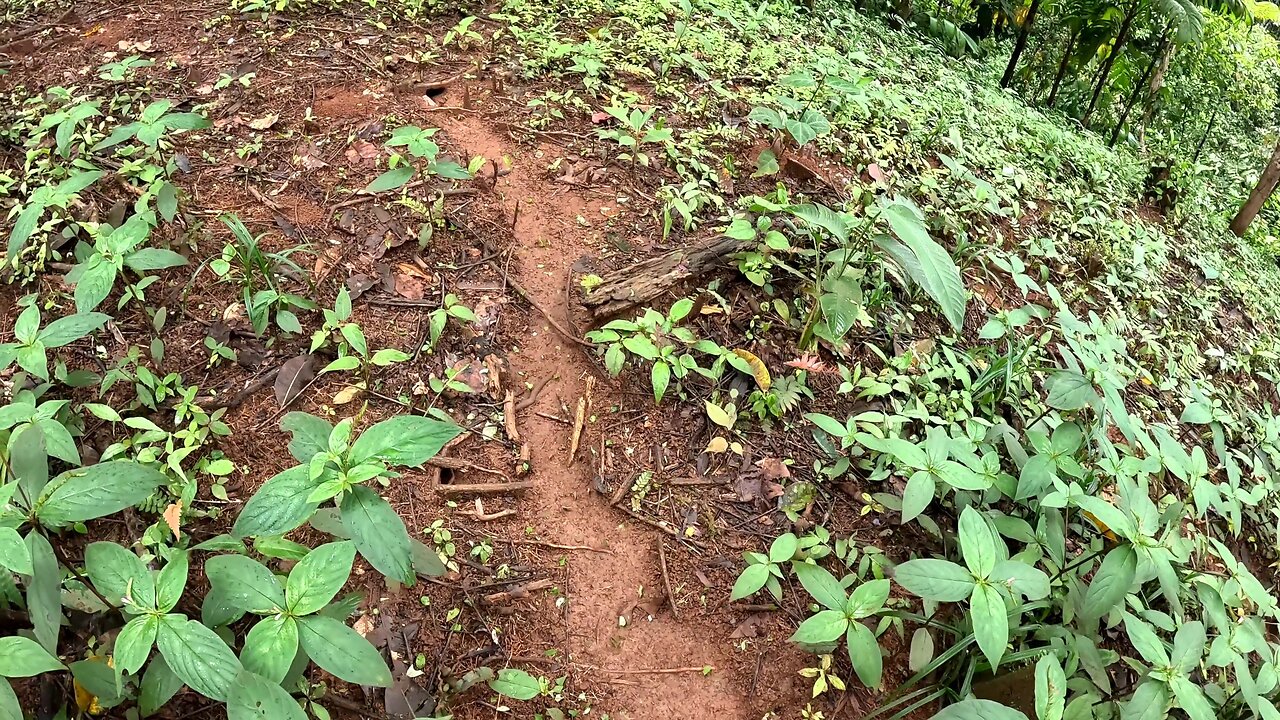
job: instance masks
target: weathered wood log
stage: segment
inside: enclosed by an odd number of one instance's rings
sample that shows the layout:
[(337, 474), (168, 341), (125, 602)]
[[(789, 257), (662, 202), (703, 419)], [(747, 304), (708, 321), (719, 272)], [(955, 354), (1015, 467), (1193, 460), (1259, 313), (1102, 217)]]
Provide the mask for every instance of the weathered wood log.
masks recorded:
[(651, 301), (678, 284), (697, 278), (724, 266), (728, 256), (745, 249), (746, 243), (727, 237), (719, 237), (695, 246), (677, 249), (660, 256), (648, 259), (610, 274), (582, 300), (582, 304), (590, 309), (593, 319), (600, 320), (611, 317), (631, 308)]

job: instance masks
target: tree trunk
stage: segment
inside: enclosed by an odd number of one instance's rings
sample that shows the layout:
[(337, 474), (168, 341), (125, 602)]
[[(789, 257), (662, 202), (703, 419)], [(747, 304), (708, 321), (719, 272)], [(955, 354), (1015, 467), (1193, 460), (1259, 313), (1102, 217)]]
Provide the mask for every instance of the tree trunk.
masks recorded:
[(1015, 45), (1000, 83), (1000, 88), (1007, 88), (1012, 81), (1020, 57), (1025, 48), (1031, 30), (1036, 17), (1041, 0), (1033, 0), (1019, 30)]
[(1127, 11), (1115, 40), (1112, 50), (1108, 54), (1101, 69), (1098, 80), (1088, 107), (1081, 121), (1084, 127), (1088, 128), (1093, 113), (1102, 94), (1116, 59), (1126, 43), (1133, 22), (1140, 4), (1136, 1)]
[(1081, 28), (1075, 28), (1070, 35), (1055, 77), (1049, 97), (1046, 104), (1051, 108), (1055, 106), (1061, 85), (1066, 73), (1077, 41), (1081, 32)]
[(1266, 167), (1259, 178), (1257, 184), (1230, 224), (1230, 230), (1238, 236), (1242, 237), (1265, 203), (1271, 196), (1280, 180), (1280, 142), (1278, 142)]
[(1161, 38), (1159, 46), (1136, 83), (1118, 119), (1108, 145), (1113, 148), (1117, 142), (1130, 113), (1145, 89), (1150, 78), (1160, 58), (1164, 56), (1164, 52), (1170, 32), (1167, 28)]
[(1139, 139), (1140, 143), (1145, 144), (1145, 131), (1153, 115), (1157, 105), (1156, 100), (1163, 83), (1164, 78), (1169, 68), (1176, 47), (1176, 43), (1169, 43), (1166, 47), (1159, 66), (1151, 80), (1148, 96), (1148, 102), (1143, 114), (1140, 124)]

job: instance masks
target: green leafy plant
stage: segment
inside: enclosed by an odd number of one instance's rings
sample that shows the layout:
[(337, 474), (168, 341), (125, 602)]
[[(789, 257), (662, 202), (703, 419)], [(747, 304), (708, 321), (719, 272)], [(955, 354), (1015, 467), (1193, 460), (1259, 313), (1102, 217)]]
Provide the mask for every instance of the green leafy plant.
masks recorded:
[(80, 313), (59, 318), (42, 327), (42, 316), (33, 298), (27, 298), (27, 306), (19, 315), (13, 327), (16, 342), (0, 344), (0, 369), (9, 368), (15, 361), (20, 368), (43, 380), (49, 380), (47, 351), (65, 346), (82, 338), (99, 329), (111, 319), (109, 315), (93, 312)]
[(400, 188), (408, 183), (418, 174), (461, 180), (469, 179), (473, 175), (472, 171), (452, 161), (439, 158), (440, 148), (431, 138), (439, 131), (435, 128), (422, 128), (415, 126), (403, 126), (395, 129), (386, 144), (387, 148), (404, 148), (407, 157), (394, 151), (389, 162), (389, 169), (364, 188), (364, 193), (378, 193)]
[(745, 552), (743, 556), (747, 564), (744, 570), (735, 583), (731, 592), (730, 600), (738, 600), (754, 594), (764, 587), (776, 600), (782, 601), (782, 587), (780, 582), (783, 577), (784, 564), (796, 557), (799, 550), (799, 539), (792, 533), (785, 533), (774, 540), (771, 545), (768, 554)]
[(223, 214), (220, 219), (232, 233), (232, 241), (224, 246), (221, 256), (210, 261), (209, 266), (220, 278), (239, 284), (245, 309), (255, 333), (261, 335), (273, 321), (283, 331), (296, 334), (304, 332), (296, 313), (317, 309), (316, 303), (307, 297), (284, 290), (282, 280), (285, 276), (306, 280), (308, 273), (292, 259), (293, 254), (310, 251), (306, 246), (296, 246), (279, 252), (264, 250), (261, 245), (262, 235), (253, 235), (236, 214)]
[[(88, 231), (94, 242), (91, 246), (84, 242), (77, 250), (78, 262), (68, 274), (67, 281), (75, 285), (74, 295), (77, 311), (83, 313), (94, 310), (107, 298), (119, 277), (126, 268), (141, 275), (147, 272), (186, 265), (187, 259), (174, 251), (161, 248), (141, 247), (148, 241), (155, 219), (152, 213), (136, 214), (117, 228), (106, 226), (89, 226)], [(121, 301), (121, 305), (129, 298), (127, 294)]]
[(319, 666), (342, 680), (362, 685), (385, 687), (392, 683), (392, 675), (377, 650), (364, 638), (343, 623), (346, 612), (341, 604), (333, 605), (334, 598), (348, 580), (356, 551), (353, 541), (341, 541), (319, 546), (306, 552), (283, 581), (262, 564), (242, 555), (221, 555), (208, 560), (205, 570), (219, 604), (239, 613), (252, 613), (262, 618), (247, 632), (240, 658), (245, 669), (277, 684), (283, 682), (300, 648)]
[(651, 160), (650, 155), (643, 149), (648, 145), (664, 145), (670, 143), (673, 131), (664, 127), (661, 121), (652, 121), (656, 109), (652, 108), (644, 110), (613, 104), (604, 108), (604, 112), (618, 122), (620, 127), (599, 130), (599, 137), (618, 143), (624, 151), (617, 156), (620, 161), (629, 162), (633, 174), (637, 164), (647, 167)]
[(156, 150), (163, 139), (173, 132), (205, 129), (211, 127), (211, 123), (204, 115), (194, 112), (169, 113), (174, 104), (169, 100), (158, 100), (151, 103), (144, 109), (136, 121), (120, 126), (105, 138), (93, 146), (92, 151), (97, 152), (116, 147), (125, 142), (135, 139), (151, 150)]
[(415, 547), (404, 524), (390, 504), (366, 484), (371, 480), (388, 482), (395, 477), (392, 466), (421, 466), (462, 430), (458, 426), (435, 419), (405, 415), (382, 421), (353, 437), (354, 421), (349, 418), (334, 425), (312, 415), (295, 412), (285, 415), (280, 426), (293, 434), (289, 452), (301, 463), (270, 478), (246, 504), (236, 521), (232, 532), (239, 537), (283, 535), (308, 521), (324, 501), (333, 501), (341, 524), (361, 555), (383, 575), (409, 586), (414, 582)]

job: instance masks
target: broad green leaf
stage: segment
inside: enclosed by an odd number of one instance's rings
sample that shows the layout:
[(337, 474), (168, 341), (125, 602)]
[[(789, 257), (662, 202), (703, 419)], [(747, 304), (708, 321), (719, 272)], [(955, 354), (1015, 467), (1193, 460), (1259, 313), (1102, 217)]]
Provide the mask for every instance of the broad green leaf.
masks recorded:
[(929, 472), (921, 470), (916, 472), (909, 478), (904, 490), (902, 500), (902, 520), (904, 524), (920, 515), (934, 499), (936, 491), (936, 482)]
[(180, 599), (187, 584), (189, 568), (189, 558), (187, 552), (179, 550), (174, 550), (171, 555), (166, 565), (155, 575), (157, 609), (163, 613), (170, 612)]
[(716, 424), (727, 429), (732, 429), (735, 422), (735, 417), (718, 405), (706, 399), (704, 403), (706, 413), (709, 419)]
[(410, 538), (403, 521), (388, 502), (371, 489), (363, 486), (357, 486), (352, 488), (342, 500), (341, 513), (343, 524), (350, 533), (356, 548), (371, 565), (386, 577), (406, 585), (413, 585), (415, 578), (412, 562)]
[(348, 458), (349, 465), (356, 466), (374, 457), (392, 464), (417, 467), (438, 454), (442, 447), (463, 432), (458, 425), (431, 418), (413, 415), (401, 415), (378, 423), (363, 432), (351, 447)]
[(984, 655), (990, 663), (992, 668), (998, 668), (1000, 660), (1005, 652), (1009, 637), (1009, 623), (1008, 612), (1003, 596), (990, 584), (980, 584), (975, 586), (971, 602), (971, 617), (977, 642)]
[(440, 577), (447, 573), (447, 568), (436, 552), (417, 539), (413, 539), (411, 543), (411, 553), (414, 572), (419, 575), (430, 577)]
[(28, 638), (16, 635), (0, 638), (0, 677), (13, 678), (25, 678), (48, 672), (64, 669), (63, 664), (36, 642)]
[(1015, 500), (1019, 501), (1037, 497), (1053, 487), (1053, 480), (1056, 475), (1056, 464), (1050, 455), (1039, 454), (1029, 458), (1020, 471)]
[(301, 707), (277, 681), (262, 677), (253, 671), (246, 671), (237, 677), (227, 698), (227, 720), (308, 720), (308, 716)]
[(225, 701), (243, 669), (239, 661), (221, 638), (211, 630), (197, 621), (188, 619), (184, 616), (170, 614), (162, 618), (157, 638), (157, 645), (169, 668), (191, 689), (214, 700)]
[(64, 472), (51, 480), (35, 503), (35, 514), (43, 524), (57, 527), (110, 515), (142, 502), (159, 486), (168, 482), (168, 478), (158, 470), (127, 460), (115, 460)]
[(0, 526), (0, 567), (22, 575), (31, 575), (33, 571), (31, 554), (23, 540), (15, 529)]
[(886, 579), (866, 581), (853, 590), (844, 608), (847, 615), (853, 619), (858, 619), (870, 616), (882, 609), (890, 594), (890, 582)]
[(285, 415), (280, 424), (282, 429), (291, 433), (292, 437), (288, 447), (292, 456), (301, 463), (307, 463), (315, 454), (327, 450), (327, 440), (333, 428), (332, 424), (319, 417), (307, 413), (294, 411)]
[(839, 241), (842, 246), (849, 242), (849, 232), (846, 223), (847, 214), (837, 212), (822, 204), (805, 204), (786, 208), (789, 212), (809, 225), (822, 229)]
[(663, 396), (664, 396), (669, 385), (671, 373), (670, 367), (664, 362), (660, 361), (655, 361), (651, 370), (651, 384), (653, 391), (655, 400), (655, 404), (660, 404)]
[(1051, 590), (1050, 578), (1041, 570), (1018, 560), (1012, 560), (999, 561), (989, 576), (991, 582), (1005, 585), (1014, 593), (1021, 594), (1029, 600), (1038, 600), (1047, 597)]
[(56, 654), (62, 619), (61, 589), (63, 572), (51, 545), (45, 537), (37, 532), (31, 530), (25, 539), (32, 561), (33, 572), (26, 584), (27, 614), (33, 626), (36, 639), (50, 654)]
[(830, 416), (818, 413), (808, 413), (803, 416), (811, 422), (827, 433), (838, 438), (843, 438), (847, 433), (845, 424)]
[(142, 272), (164, 269), (181, 266), (188, 264), (188, 259), (176, 252), (160, 248), (144, 248), (129, 255), (125, 260), (125, 265), (135, 271)]
[(497, 676), (488, 682), (490, 689), (506, 697), (518, 700), (531, 700), (541, 694), (541, 683), (537, 678), (522, 670), (514, 668), (506, 668), (499, 671)]
[(770, 577), (769, 565), (765, 563), (747, 565), (735, 582), (730, 597), (731, 601), (748, 597), (761, 589)]
[(20, 703), (12, 687), (8, 681), (0, 679), (0, 720), (24, 720), (24, 714)]
[(1169, 685), (1175, 696), (1179, 705), (1186, 713), (1191, 720), (1216, 720), (1219, 716), (1205, 696), (1200, 686), (1192, 683), (1185, 677), (1177, 676), (1172, 679)]
[(43, 328), (38, 334), (38, 338), (43, 345), (48, 348), (58, 348), (80, 339), (92, 332), (101, 328), (111, 317), (105, 314), (96, 312), (88, 312), (63, 317), (53, 321)]
[(951, 705), (932, 716), (931, 720), (1027, 720), (1026, 714), (994, 701), (981, 699), (968, 699)]
[(802, 622), (790, 638), (791, 642), (813, 645), (821, 645), (835, 641), (845, 634), (849, 626), (849, 621), (840, 610), (822, 610)]
[(391, 675), (379, 652), (364, 638), (341, 622), (321, 615), (298, 618), (300, 640), (303, 648), (317, 665), (340, 679), (356, 684), (380, 687), (389, 687), (392, 681)]
[(960, 545), (964, 561), (975, 577), (985, 578), (990, 576), (998, 560), (997, 543), (1003, 542), (994, 532), (979, 511), (970, 506), (962, 511), (958, 528)]
[(1126, 612), (1124, 616), (1125, 629), (1130, 641), (1134, 648), (1146, 661), (1154, 665), (1166, 666), (1171, 663), (1163, 642), (1145, 622)]
[(880, 647), (874, 634), (862, 622), (854, 621), (849, 624), (846, 636), (847, 653), (859, 679), (866, 687), (874, 689), (879, 687), (882, 675), (882, 656)]
[(1038, 661), (1035, 670), (1035, 706), (1038, 720), (1063, 720), (1066, 705), (1067, 679), (1056, 654), (1050, 652)]
[(349, 578), (355, 554), (355, 545), (348, 540), (319, 546), (310, 552), (292, 569), (286, 582), (285, 593), (288, 611), (295, 615), (307, 615), (318, 611), (330, 602), (342, 588)]
[(1206, 633), (1203, 623), (1199, 621), (1184, 622), (1179, 626), (1174, 638), (1173, 649), (1170, 658), (1172, 665), (1184, 674), (1189, 675), (1199, 664), (1204, 653), (1206, 641)]
[(240, 538), (257, 535), (282, 535), (302, 525), (317, 509), (318, 503), (308, 502), (308, 497), (319, 483), (310, 479), (307, 465), (301, 465), (285, 470), (265, 482), (243, 507), (232, 529), (232, 534)]
[(123, 672), (130, 675), (136, 674), (145, 664), (156, 640), (160, 621), (157, 616), (148, 614), (134, 618), (127, 623), (117, 636), (113, 652), (114, 667)]
[(157, 656), (152, 659), (143, 675), (139, 693), (138, 705), (141, 716), (145, 718), (153, 714), (162, 707), (182, 688), (183, 681), (174, 674), (162, 656)]
[(210, 583), (221, 591), (223, 599), (239, 609), (260, 614), (269, 614), (281, 612), (286, 608), (285, 592), (279, 580), (268, 568), (254, 560), (240, 555), (223, 555), (209, 559), (205, 565), (205, 571)]
[(111, 602), (135, 607), (135, 612), (155, 608), (155, 591), (154, 576), (135, 554), (117, 544), (109, 542), (95, 542), (86, 547), (85, 558), (86, 572), (96, 588)]
[(1170, 699), (1168, 687), (1163, 683), (1152, 679), (1148, 679), (1141, 683), (1131, 697), (1129, 701), (1122, 706), (1120, 715), (1123, 720), (1163, 720), (1167, 716)]
[(843, 612), (848, 599), (843, 587), (837, 578), (820, 566), (809, 563), (793, 563), (792, 568), (794, 573), (805, 589), (819, 604), (833, 611)]
[(967, 301), (967, 294), (960, 271), (947, 251), (930, 237), (922, 212), (908, 199), (900, 196), (891, 201), (881, 201), (881, 215), (885, 217), (895, 235), (914, 254), (917, 264), (903, 268), (939, 306), (954, 330), (960, 331), (963, 327)]
[(914, 632), (911, 640), (908, 664), (909, 669), (914, 673), (918, 672), (933, 660), (935, 647), (932, 636), (927, 628), (921, 627)]
[(78, 272), (74, 293), (75, 305), (78, 313), (87, 313), (94, 310), (107, 298), (115, 284), (118, 269), (109, 261), (98, 255), (93, 255), (84, 265), (77, 268)]
[(771, 544), (768, 555), (770, 561), (774, 563), (782, 563), (790, 560), (795, 556), (799, 546), (799, 541), (794, 533), (785, 533), (774, 540)]
[(1090, 406), (1098, 401), (1098, 396), (1091, 382), (1083, 375), (1077, 372), (1068, 370), (1059, 370), (1049, 377), (1044, 385), (1047, 393), (1046, 403), (1055, 409), (1067, 411), (1077, 410)]
[[(924, 451), (917, 444), (898, 438), (879, 438), (867, 433), (856, 433), (853, 438), (864, 446), (884, 454), (889, 454), (905, 466), (918, 470), (926, 468), (929, 463)], [(847, 431), (843, 430), (837, 437), (842, 436)]]
[(299, 632), (295, 618), (282, 615), (274, 615), (262, 619), (247, 633), (240, 659), (245, 669), (277, 683), (283, 682), (299, 646)]
[(958, 602), (969, 598), (974, 588), (974, 580), (972, 574), (965, 568), (950, 561), (937, 559), (918, 559), (899, 564), (894, 571), (894, 579), (901, 586), (919, 597), (940, 602)]
[(384, 172), (363, 189), (363, 193), (372, 194), (395, 189), (405, 185), (413, 176), (415, 172), (411, 165), (402, 165), (396, 168)]
[(1130, 517), (1107, 501), (1091, 495), (1076, 497), (1073, 502), (1082, 510), (1093, 517), (1088, 518), (1103, 531), (1109, 530), (1121, 537), (1131, 540), (1136, 534), (1136, 528)]
[(1082, 604), (1082, 614), (1088, 619), (1098, 619), (1117, 606), (1128, 592), (1133, 583), (1137, 568), (1137, 556), (1132, 547), (1126, 544), (1114, 548), (1109, 552), (1092, 578)]

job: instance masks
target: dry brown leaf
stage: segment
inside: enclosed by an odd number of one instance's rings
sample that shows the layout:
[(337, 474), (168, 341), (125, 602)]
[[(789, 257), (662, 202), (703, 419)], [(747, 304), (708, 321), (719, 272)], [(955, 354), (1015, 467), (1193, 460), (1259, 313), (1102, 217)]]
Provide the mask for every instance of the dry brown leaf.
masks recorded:
[(250, 128), (256, 130), (267, 130), (276, 124), (279, 119), (279, 115), (275, 113), (269, 113), (261, 117), (252, 120), (247, 123)]
[(781, 479), (790, 477), (790, 473), (788, 468), (782, 461), (777, 458), (764, 458), (755, 463), (756, 467), (760, 468), (761, 473), (764, 478), (770, 481), (776, 481)]
[(162, 518), (174, 534), (175, 540), (181, 540), (180, 524), (182, 508), (183, 506), (181, 500), (178, 501), (168, 506), (162, 513)]

